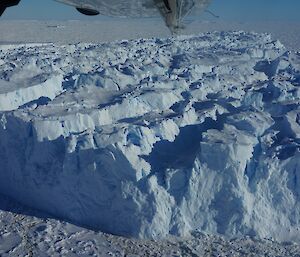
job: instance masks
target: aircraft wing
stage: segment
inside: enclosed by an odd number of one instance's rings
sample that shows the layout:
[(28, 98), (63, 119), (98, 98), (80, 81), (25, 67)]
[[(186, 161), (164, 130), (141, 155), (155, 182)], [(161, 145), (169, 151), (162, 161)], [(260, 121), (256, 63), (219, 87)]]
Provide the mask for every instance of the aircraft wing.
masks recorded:
[[(171, 11), (169, 6), (176, 6), (177, 12), (178, 12), (177, 16), (183, 16), (187, 14), (192, 10), (202, 11), (209, 5), (212, 0), (54, 0), (56, 1), (70, 5), (80, 9), (94, 10), (103, 15), (109, 16), (126, 17), (155, 17), (161, 15), (165, 12)], [(164, 12), (162, 14), (162, 8), (164, 8)]]
[[(167, 26), (173, 31), (175, 31), (181, 27), (182, 21), (191, 11), (204, 10), (212, 0), (54, 0), (62, 3), (73, 6), (80, 12), (87, 15), (94, 15), (101, 14), (106, 16), (127, 17), (149, 17), (162, 16), (165, 20)], [(0, 0), (0, 17), (6, 8), (18, 4), (21, 0)]]
[(125, 17), (148, 17), (159, 16), (159, 12), (157, 9), (153, 0), (56, 0), (56, 1), (70, 5), (71, 5), (77, 8), (82, 9), (95, 10), (99, 12), (100, 14), (108, 16)]
[(108, 16), (127, 17), (149, 17), (162, 16), (165, 20), (167, 26), (174, 32), (181, 27), (182, 21), (190, 12), (195, 11), (203, 11), (209, 5), (212, 0), (55, 0), (76, 7), (78, 11), (85, 14), (92, 15), (96, 14), (100, 14)]

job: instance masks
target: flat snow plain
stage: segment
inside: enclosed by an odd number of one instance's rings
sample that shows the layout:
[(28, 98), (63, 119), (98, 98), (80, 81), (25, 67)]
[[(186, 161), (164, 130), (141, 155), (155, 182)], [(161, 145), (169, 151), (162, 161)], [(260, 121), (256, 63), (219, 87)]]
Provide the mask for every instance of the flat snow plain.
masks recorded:
[[(125, 39), (132, 39), (158, 37), (170, 37), (170, 32), (161, 19), (148, 19), (144, 20), (136, 19), (109, 19), (107, 20), (90, 22), (82, 21), (30, 21), (26, 20), (18, 21), (9, 21), (1, 20), (0, 27), (0, 43), (27, 43), (48, 42), (66, 44), (82, 42), (92, 43), (107, 42)], [(272, 34), (273, 38), (281, 41), (287, 49), (294, 51), (300, 51), (300, 28), (299, 23), (293, 22), (234, 22), (217, 20), (215, 21), (192, 21), (187, 24), (185, 29), (182, 33), (187, 35), (213, 31), (223, 31), (242, 30), (247, 32), (268, 33)]]
[[(156, 20), (148, 20), (144, 28), (135, 21), (116, 23), (58, 22), (0, 22), (0, 110), (0, 153), (1, 159), (0, 192), (6, 196), (0, 197), (0, 256), (158, 256), (300, 256), (299, 244), (286, 242), (299, 242), (299, 223), (300, 218), (299, 188), (300, 184), (299, 143), (300, 58), (297, 52), (299, 45), (297, 27), (290, 27), (289, 36), (284, 24), (271, 31), (274, 36), (244, 32), (215, 32), (192, 36), (181, 36), (165, 39), (169, 32)], [(241, 29), (238, 24), (209, 23), (189, 24), (185, 33), (197, 32), (200, 24), (203, 31)], [(61, 220), (67, 220), (116, 234), (155, 239), (130, 239), (83, 228)], [(152, 36), (156, 38), (148, 39), (124, 40), (130, 38), (146, 38)], [(280, 37), (287, 47), (275, 39)], [(265, 30), (259, 25), (260, 32)]]

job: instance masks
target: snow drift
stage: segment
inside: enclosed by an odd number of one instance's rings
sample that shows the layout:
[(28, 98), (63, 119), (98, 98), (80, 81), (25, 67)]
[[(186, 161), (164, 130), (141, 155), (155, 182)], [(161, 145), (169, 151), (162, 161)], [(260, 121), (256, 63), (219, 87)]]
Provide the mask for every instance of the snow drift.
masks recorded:
[(214, 32), (197, 36), (162, 39), (144, 39), (103, 44), (57, 45), (53, 44), (0, 46), (0, 192), (28, 205), (76, 223), (111, 233), (144, 238), (160, 238), (169, 234), (184, 235), (193, 230), (197, 230), (230, 236), (255, 235), (262, 237), (272, 237), (278, 240), (297, 240), (300, 235), (300, 67), (300, 55), (288, 52), (280, 42), (272, 40), (269, 35), (239, 32)]

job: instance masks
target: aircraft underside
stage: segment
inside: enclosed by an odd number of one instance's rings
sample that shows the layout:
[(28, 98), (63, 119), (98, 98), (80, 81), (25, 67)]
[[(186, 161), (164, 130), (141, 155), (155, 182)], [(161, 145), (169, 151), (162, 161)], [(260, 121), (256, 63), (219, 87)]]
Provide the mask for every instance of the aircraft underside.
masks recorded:
[[(162, 16), (165, 20), (168, 27), (172, 30), (178, 28), (185, 17), (193, 10), (203, 11), (208, 6), (211, 0), (55, 0), (57, 1), (74, 7), (81, 13), (87, 15), (97, 15), (99, 14), (107, 16), (124, 17), (153, 17)], [(1, 0), (0, 5), (0, 15), (4, 12), (7, 7), (13, 6), (18, 4), (21, 0)]]

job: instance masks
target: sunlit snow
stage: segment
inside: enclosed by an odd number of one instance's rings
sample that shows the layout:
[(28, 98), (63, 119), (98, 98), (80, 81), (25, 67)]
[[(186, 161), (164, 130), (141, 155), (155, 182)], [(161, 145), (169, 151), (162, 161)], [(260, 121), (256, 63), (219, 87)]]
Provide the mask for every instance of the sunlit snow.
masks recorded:
[[(212, 32), (191, 36), (127, 40), (103, 43), (58, 44), (54, 43), (0, 44), (0, 193), (25, 205), (44, 212), (20, 211), (32, 216), (53, 217), (86, 227), (114, 234), (139, 238), (162, 239), (172, 235), (184, 237), (193, 234), (193, 248), (171, 240), (182, 253), (206, 252), (205, 239), (212, 245), (215, 239), (226, 250), (224, 239), (208, 235), (220, 235), (232, 238), (249, 236), (241, 245), (256, 245), (258, 254), (261, 240), (255, 243), (253, 238), (270, 238), (280, 241), (299, 241), (300, 235), (300, 179), (300, 90), (300, 53), (288, 51), (283, 44), (269, 35), (238, 31), (234, 32)], [(82, 233), (90, 241), (92, 231), (60, 221), (50, 220), (44, 223), (36, 218), (27, 222), (28, 216), (18, 216), (18, 209), (5, 198), (1, 200), (3, 209), (14, 214), (1, 212), (4, 231), (0, 238), (0, 254), (18, 250), (21, 243), (28, 245), (29, 230), (35, 227), (36, 238), (41, 234), (55, 237), (62, 230), (71, 237)], [(298, 248), (291, 245), (279, 246), (276, 251), (292, 256)], [(97, 234), (97, 243), (92, 242), (91, 247), (108, 240), (109, 235)], [(166, 241), (161, 241), (162, 249), (161, 254), (171, 255)], [(7, 226), (12, 219), (15, 228)], [(113, 248), (112, 253), (119, 257), (118, 251)], [(202, 248), (195, 251), (200, 241)], [(48, 230), (55, 229), (53, 236)], [(90, 249), (85, 245), (85, 253)], [(32, 244), (27, 250), (32, 251)]]

